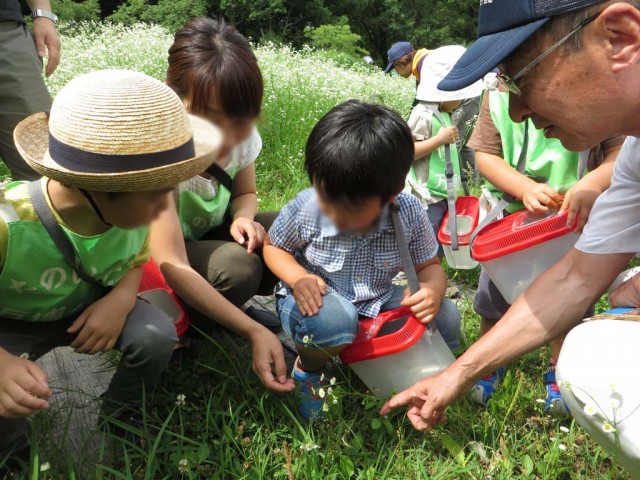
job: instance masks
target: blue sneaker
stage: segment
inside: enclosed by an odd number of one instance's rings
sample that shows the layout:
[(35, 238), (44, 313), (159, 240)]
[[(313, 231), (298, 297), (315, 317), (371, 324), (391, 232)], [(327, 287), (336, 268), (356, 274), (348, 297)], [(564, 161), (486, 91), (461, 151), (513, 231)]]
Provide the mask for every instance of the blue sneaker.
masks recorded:
[(494, 393), (498, 384), (504, 376), (505, 372), (504, 368), (501, 368), (480, 380), (476, 383), (469, 393), (469, 397), (476, 403), (480, 405), (486, 406)]
[(550, 367), (548, 371), (544, 375), (544, 383), (546, 387), (547, 395), (545, 406), (545, 411), (555, 417), (566, 417), (570, 415), (569, 409), (564, 400), (558, 386), (556, 381), (555, 370)]
[(297, 358), (292, 371), (292, 377), (296, 383), (296, 387), (295, 394), (298, 410), (301, 416), (307, 420), (313, 421), (325, 419), (325, 415), (323, 409), (324, 402), (319, 393), (320, 389), (328, 385), (329, 381), (324, 370), (320, 372), (306, 372), (301, 369), (299, 365), (299, 358)]

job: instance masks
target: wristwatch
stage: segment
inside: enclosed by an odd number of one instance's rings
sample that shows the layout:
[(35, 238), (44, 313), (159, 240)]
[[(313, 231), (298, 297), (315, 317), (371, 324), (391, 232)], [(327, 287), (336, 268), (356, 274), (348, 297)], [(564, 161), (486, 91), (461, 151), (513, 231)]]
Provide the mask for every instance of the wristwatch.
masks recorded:
[(34, 20), (39, 17), (43, 17), (48, 19), (51, 20), (56, 25), (58, 21), (58, 17), (56, 15), (49, 11), (41, 9), (35, 9), (37, 10), (33, 10), (31, 15)]

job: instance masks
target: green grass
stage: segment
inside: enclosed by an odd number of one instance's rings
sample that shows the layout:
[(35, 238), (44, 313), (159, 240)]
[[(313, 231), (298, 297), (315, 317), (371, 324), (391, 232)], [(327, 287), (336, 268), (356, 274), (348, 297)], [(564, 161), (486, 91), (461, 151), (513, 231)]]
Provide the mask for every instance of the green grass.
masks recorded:
[[(304, 479), (614, 479), (627, 478), (611, 459), (570, 420), (560, 421), (545, 416), (537, 398), (545, 398), (542, 375), (549, 356), (545, 348), (515, 361), (489, 407), (484, 410), (464, 399), (449, 408), (447, 424), (428, 435), (415, 432), (401, 412), (384, 419), (376, 414), (380, 404), (350, 371), (336, 367), (338, 405), (331, 408), (331, 421), (318, 425), (307, 425), (297, 418), (291, 395), (280, 395), (265, 391), (251, 370), (251, 348), (231, 335), (222, 335), (222, 339), (199, 342), (180, 368), (171, 368), (165, 375), (155, 395), (146, 403), (142, 445), (117, 440), (105, 441), (98, 464), (92, 465), (57, 442), (52, 421), (55, 415), (68, 419), (73, 409), (37, 415), (34, 420), (35, 443), (31, 468), (22, 478), (65, 479), (79, 478), (114, 479), (259, 479), (263, 478)], [(264, 117), (260, 126), (265, 146), (257, 165), (259, 192), (262, 210), (278, 209), (309, 183), (302, 171), (304, 144), (312, 126), (322, 114), (339, 102), (351, 98), (381, 101), (405, 113), (413, 95), (413, 82), (385, 76), (362, 65), (346, 69), (316, 51), (297, 52), (269, 45), (256, 48), (266, 81)], [(114, 67), (140, 69), (162, 80), (171, 37), (159, 27), (137, 26), (129, 28), (93, 24), (63, 29), (63, 57), (61, 67), (48, 84), (54, 93), (75, 75), (98, 68)], [(463, 317), (464, 349), (477, 339), (478, 320), (468, 299), (458, 301)], [(450, 273), (472, 289), (477, 281), (477, 271)], [(185, 405), (175, 405), (179, 394), (186, 395)], [(41, 472), (41, 465), (47, 463), (51, 469)], [(571, 430), (563, 434), (561, 425)]]
[[(167, 372), (158, 390), (146, 407), (145, 446), (126, 444), (119, 440), (106, 443), (105, 452), (118, 461), (96, 465), (95, 478), (195, 478), (398, 479), (513, 479), (626, 478), (605, 454), (570, 420), (558, 421), (544, 415), (537, 398), (544, 398), (541, 367), (548, 361), (544, 349), (528, 355), (511, 366), (504, 382), (487, 409), (482, 409), (465, 399), (450, 407), (448, 423), (431, 434), (420, 434), (413, 430), (401, 413), (383, 419), (376, 414), (380, 404), (350, 371), (336, 367), (338, 406), (332, 408), (330, 421), (320, 425), (306, 425), (297, 418), (291, 396), (266, 392), (250, 369), (250, 348), (233, 336), (223, 335), (221, 339), (199, 343), (182, 365)], [(39, 415), (36, 422), (42, 462), (49, 462), (51, 468), (43, 478), (69, 478), (70, 464), (77, 473), (82, 469), (55, 441), (49, 415)], [(468, 301), (462, 301), (460, 306), (464, 316), (465, 348), (477, 338), (477, 320)], [(176, 406), (176, 396), (186, 394), (185, 406)], [(179, 468), (182, 459), (187, 461), (188, 471), (181, 475)], [(569, 427), (570, 433), (562, 433), (560, 426)]]

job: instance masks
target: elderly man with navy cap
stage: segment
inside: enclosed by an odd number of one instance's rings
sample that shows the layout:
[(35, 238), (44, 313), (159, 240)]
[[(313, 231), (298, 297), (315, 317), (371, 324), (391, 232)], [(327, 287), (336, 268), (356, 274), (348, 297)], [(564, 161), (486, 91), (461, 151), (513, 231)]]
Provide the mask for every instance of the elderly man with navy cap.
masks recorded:
[[(640, 367), (640, 316), (629, 317), (637, 321), (606, 320), (581, 323), (582, 315), (601, 295), (640, 248), (640, 138), (640, 88), (640, 1), (556, 0), (482, 0), (478, 28), (479, 37), (438, 87), (444, 90), (458, 90), (478, 80), (495, 67), (499, 69), (499, 80), (510, 93), (510, 117), (519, 122), (529, 119), (550, 138), (557, 138), (570, 150), (581, 151), (615, 134), (630, 135), (618, 156), (611, 187), (596, 202), (585, 230), (573, 249), (557, 264), (538, 277), (496, 326), (445, 371), (422, 381), (391, 399), (382, 409), (383, 415), (400, 405), (410, 405), (407, 415), (416, 429), (429, 430), (445, 420), (444, 409), (468, 391), (476, 380), (570, 330), (559, 360), (557, 373), (562, 392), (572, 413), (585, 430), (614, 455), (634, 478), (640, 478), (640, 383), (637, 378)], [(640, 307), (640, 277), (635, 277), (614, 291), (619, 303)]]

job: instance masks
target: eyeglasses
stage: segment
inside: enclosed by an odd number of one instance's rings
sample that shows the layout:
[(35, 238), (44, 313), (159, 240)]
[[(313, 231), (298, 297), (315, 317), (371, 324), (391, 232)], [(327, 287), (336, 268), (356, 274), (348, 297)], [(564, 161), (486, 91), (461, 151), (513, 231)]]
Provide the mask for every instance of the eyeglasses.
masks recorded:
[(522, 93), (517, 84), (518, 81), (539, 63), (550, 54), (557, 49), (575, 34), (597, 18), (602, 12), (598, 12), (584, 20), (566, 35), (540, 55), (511, 78), (502, 72), (498, 73), (497, 77), (501, 84), (511, 93), (518, 96)]

